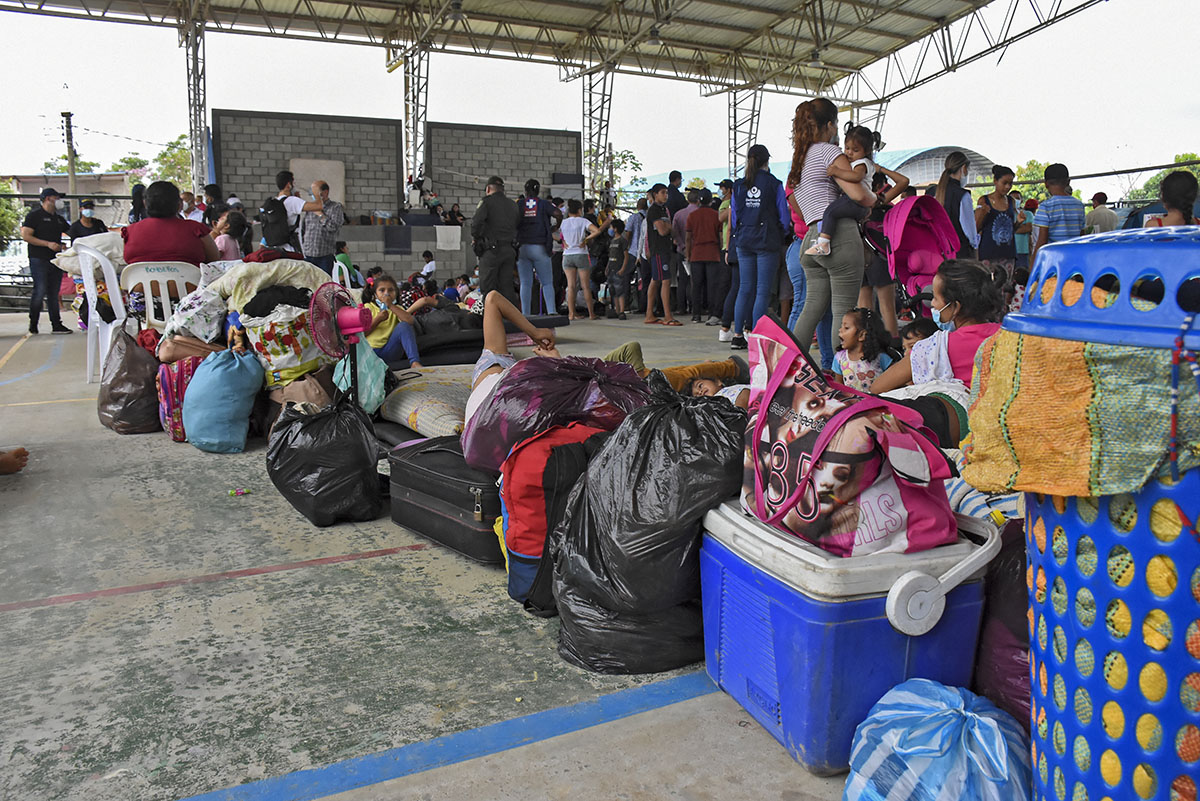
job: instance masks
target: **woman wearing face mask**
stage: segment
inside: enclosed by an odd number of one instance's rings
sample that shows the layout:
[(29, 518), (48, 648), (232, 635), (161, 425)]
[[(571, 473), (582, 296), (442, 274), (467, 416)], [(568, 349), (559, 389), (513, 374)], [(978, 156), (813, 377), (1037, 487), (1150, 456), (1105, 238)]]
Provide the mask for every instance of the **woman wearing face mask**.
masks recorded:
[(988, 268), (976, 261), (957, 259), (944, 262), (939, 268), (932, 285), (932, 303), (933, 319), (939, 330), (934, 336), (916, 343), (905, 357), (893, 365), (873, 382), (871, 392), (878, 395), (911, 384), (920, 385), (929, 382), (959, 382), (970, 388), (975, 357), (985, 340), (997, 332), (1001, 326), (996, 322), (1003, 307), (1000, 285), (1006, 278), (1001, 270), (995, 276)]
[(73, 245), (76, 239), (108, 231), (107, 225), (101, 220), (95, 217), (94, 203), (91, 199), (80, 202), (80, 218), (72, 223), (68, 231), (68, 235)]
[(944, 170), (936, 186), (935, 196), (938, 202), (942, 205), (953, 224), (961, 243), (955, 257), (961, 259), (972, 259), (976, 257), (976, 249), (979, 245), (979, 236), (971, 200), (971, 193), (963, 185), (967, 178), (969, 162), (964, 153), (955, 150), (946, 157)]

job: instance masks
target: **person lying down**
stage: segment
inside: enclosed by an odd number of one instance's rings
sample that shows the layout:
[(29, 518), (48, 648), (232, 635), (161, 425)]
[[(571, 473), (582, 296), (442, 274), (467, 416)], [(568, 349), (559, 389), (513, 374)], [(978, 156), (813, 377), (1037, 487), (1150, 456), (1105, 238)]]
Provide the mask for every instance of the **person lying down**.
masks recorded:
[[(555, 330), (535, 327), (510, 301), (494, 289), (485, 298), (483, 320), (484, 348), (474, 368), (471, 380), (472, 389), (466, 405), (465, 419), (468, 423), (504, 375), (519, 360), (509, 352), (505, 320), (511, 322), (534, 342), (533, 356), (563, 358), (556, 346)], [(674, 390), (683, 392), (693, 380), (707, 378), (722, 382), (748, 382), (749, 368), (745, 361), (736, 356), (726, 360), (665, 368), (661, 370)], [(604, 356), (603, 361), (628, 363), (644, 379), (651, 370), (645, 366), (640, 342), (628, 342)]]

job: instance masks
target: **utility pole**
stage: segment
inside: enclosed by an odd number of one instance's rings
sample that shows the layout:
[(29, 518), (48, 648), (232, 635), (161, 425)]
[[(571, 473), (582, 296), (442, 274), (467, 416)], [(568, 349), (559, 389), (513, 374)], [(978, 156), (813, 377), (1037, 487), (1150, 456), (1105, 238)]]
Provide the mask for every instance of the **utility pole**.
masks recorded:
[[(72, 112), (64, 111), (62, 115), (64, 124), (68, 166), (68, 193), (71, 203), (75, 203), (76, 187), (76, 155), (73, 143)], [(73, 218), (74, 214), (69, 212), (68, 217)]]

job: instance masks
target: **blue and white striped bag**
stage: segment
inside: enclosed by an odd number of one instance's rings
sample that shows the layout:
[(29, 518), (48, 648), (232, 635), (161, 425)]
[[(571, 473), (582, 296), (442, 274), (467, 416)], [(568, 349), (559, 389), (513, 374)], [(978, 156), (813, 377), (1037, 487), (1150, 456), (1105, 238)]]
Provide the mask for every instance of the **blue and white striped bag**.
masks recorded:
[(850, 771), (842, 801), (1030, 801), (1032, 776), (1029, 740), (1015, 719), (983, 698), (961, 688), (950, 687), (925, 679), (913, 679), (896, 686), (877, 702), (855, 733), (850, 760)]

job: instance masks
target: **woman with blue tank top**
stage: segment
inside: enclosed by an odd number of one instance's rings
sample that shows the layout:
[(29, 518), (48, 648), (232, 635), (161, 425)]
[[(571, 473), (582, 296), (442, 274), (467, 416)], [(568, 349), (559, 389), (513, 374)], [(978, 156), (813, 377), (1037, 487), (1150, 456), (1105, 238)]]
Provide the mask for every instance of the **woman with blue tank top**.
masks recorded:
[(520, 295), (522, 314), (531, 315), (533, 277), (535, 272), (542, 291), (544, 307), (541, 313), (552, 314), (556, 311), (551, 253), (553, 220), (562, 221), (562, 212), (549, 201), (539, 197), (540, 182), (530, 178), (525, 185), (525, 194), (518, 202), (517, 239), (519, 246), (517, 266), (520, 283)]
[(790, 213), (783, 183), (768, 170), (770, 154), (765, 146), (757, 143), (748, 149), (744, 177), (734, 183), (730, 218), (732, 246), (736, 249), (740, 280), (734, 314), (734, 334), (730, 349), (747, 349), (744, 330), (751, 329), (767, 309), (771, 290), (775, 283), (782, 245), (785, 221), (790, 224)]
[(1009, 196), (1015, 174), (1011, 168), (999, 164), (992, 167), (994, 188), (992, 192), (981, 197), (974, 213), (979, 236), (978, 257), (986, 265), (996, 270), (1003, 270), (1008, 282), (1012, 282), (1017, 252), (1016, 240), (1018, 225), (1018, 217), (1015, 203)]

